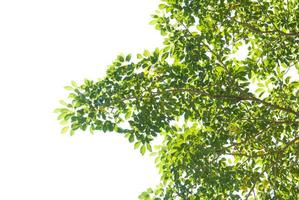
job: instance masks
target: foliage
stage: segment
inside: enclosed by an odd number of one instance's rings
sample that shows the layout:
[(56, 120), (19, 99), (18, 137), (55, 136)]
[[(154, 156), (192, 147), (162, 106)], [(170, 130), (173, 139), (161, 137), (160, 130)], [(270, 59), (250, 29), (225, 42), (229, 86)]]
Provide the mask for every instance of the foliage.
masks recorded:
[[(108, 69), (105, 77), (98, 81), (87, 80), (79, 87), (75, 82), (65, 88), (71, 91), (67, 102), (62, 102), (65, 107), (57, 109), (60, 121), (68, 126), (63, 128), (63, 132), (70, 130), (71, 134), (78, 129), (103, 132), (112, 131), (123, 134), (143, 155), (146, 150), (152, 151), (151, 143), (156, 136), (164, 138), (155, 153), (157, 166), (161, 174), (161, 181), (160, 185), (141, 194), (139, 199), (295, 199), (299, 199), (299, 135), (298, 131), (299, 115), (299, 82), (290, 73), (299, 71), (299, 0), (164, 0), (155, 14), (151, 23), (159, 30), (164, 38), (164, 46), (152, 52), (146, 50), (133, 59), (130, 55), (119, 55)], [(248, 54), (241, 59), (238, 53), (241, 49)]]

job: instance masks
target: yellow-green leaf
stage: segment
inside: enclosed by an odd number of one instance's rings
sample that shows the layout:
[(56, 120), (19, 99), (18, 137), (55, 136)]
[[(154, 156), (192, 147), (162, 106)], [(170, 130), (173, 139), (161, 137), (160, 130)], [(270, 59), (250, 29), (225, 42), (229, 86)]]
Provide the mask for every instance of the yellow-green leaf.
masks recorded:
[(67, 126), (61, 129), (61, 133), (64, 134), (69, 130), (69, 127)]

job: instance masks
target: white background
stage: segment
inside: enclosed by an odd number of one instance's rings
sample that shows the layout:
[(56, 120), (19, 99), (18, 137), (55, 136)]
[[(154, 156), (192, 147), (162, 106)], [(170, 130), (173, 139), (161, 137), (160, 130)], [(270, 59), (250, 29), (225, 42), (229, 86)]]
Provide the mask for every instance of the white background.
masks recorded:
[(162, 39), (157, 31), (148, 24), (151, 15), (157, 7), (158, 0), (40, 0), (0, 0), (0, 155), (0, 199), (7, 200), (136, 200), (138, 195), (148, 187), (155, 185), (159, 180), (153, 161), (149, 156), (141, 156), (125, 138), (116, 134), (96, 133), (92, 135), (87, 132), (80, 132), (73, 136), (59, 134), (61, 127), (56, 120), (56, 116), (52, 111), (59, 106), (58, 101), (66, 97), (68, 93), (62, 88), (73, 80), (81, 82), (84, 78), (95, 79), (103, 76), (106, 67), (120, 52), (129, 53), (143, 52), (144, 48), (153, 49), (161, 45)]

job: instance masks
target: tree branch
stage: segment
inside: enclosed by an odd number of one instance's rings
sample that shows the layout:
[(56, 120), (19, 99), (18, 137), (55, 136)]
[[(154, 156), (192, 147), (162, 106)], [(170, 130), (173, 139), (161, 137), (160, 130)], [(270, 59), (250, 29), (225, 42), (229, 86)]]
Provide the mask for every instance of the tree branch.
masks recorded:
[(267, 30), (262, 30), (248, 23), (238, 21), (232, 18), (231, 18), (233, 21), (248, 28), (254, 32), (256, 33), (267, 34), (273, 34), (278, 33), (280, 35), (288, 37), (294, 37), (299, 36), (299, 32), (293, 32), (287, 33), (280, 30), (279, 29), (275, 30), (271, 30), (265, 31)]
[(299, 112), (297, 111), (292, 110), (291, 108), (284, 107), (278, 106), (280, 105), (273, 104), (257, 98), (253, 96), (244, 96), (226, 95), (220, 95), (207, 93), (207, 92), (196, 89), (188, 88), (180, 88), (176, 89), (171, 89), (167, 91), (170, 91), (175, 92), (180, 91), (185, 92), (185, 91), (189, 92), (196, 93), (207, 96), (211, 98), (220, 99), (228, 99), (232, 100), (239, 101), (245, 100), (252, 101), (263, 104), (264, 105), (270, 107), (290, 113), (295, 114), (293, 115), (299, 116)]
[[(277, 110), (280, 110), (285, 112), (295, 114), (293, 115), (299, 116), (299, 112), (287, 107), (283, 107), (257, 98), (253, 96), (242, 96), (234, 95), (216, 94), (212, 94), (203, 90), (198, 89), (194, 88), (173, 88), (171, 89), (165, 90), (163, 91), (153, 92), (152, 91), (151, 96), (157, 96), (162, 94), (171, 92), (175, 93), (182, 92), (186, 92), (193, 93), (209, 97), (209, 98), (214, 99), (232, 100), (236, 102), (243, 101), (251, 101), (262, 104), (265, 106), (271, 107)], [(114, 104), (126, 101), (133, 100), (140, 100), (144, 99), (144, 96), (136, 97), (131, 96), (123, 99), (118, 100), (103, 106), (111, 106)]]

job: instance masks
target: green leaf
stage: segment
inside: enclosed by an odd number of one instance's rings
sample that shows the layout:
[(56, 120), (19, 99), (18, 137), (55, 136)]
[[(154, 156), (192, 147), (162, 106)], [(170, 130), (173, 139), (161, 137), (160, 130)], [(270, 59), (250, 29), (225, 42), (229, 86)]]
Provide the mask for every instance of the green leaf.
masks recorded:
[(139, 141), (134, 144), (134, 149), (140, 148), (139, 147), (142, 143)]
[(154, 25), (158, 22), (155, 20), (153, 20), (149, 22), (150, 25)]
[(255, 92), (259, 94), (260, 93), (261, 93), (265, 91), (264, 88), (257, 88)]
[(128, 120), (132, 115), (132, 109), (129, 109), (125, 115), (125, 119)]
[(299, 88), (299, 81), (295, 81), (291, 83), (290, 82), (290, 86), (297, 88)]
[(70, 132), (70, 136), (73, 136), (74, 134), (74, 130), (71, 130)]
[(140, 153), (143, 155), (144, 155), (146, 151), (146, 147), (147, 146), (143, 145), (142, 146), (140, 149)]
[(167, 6), (164, 4), (159, 4), (159, 8), (162, 9), (163, 9)]
[(92, 127), (90, 127), (89, 130), (91, 134), (94, 134), (94, 128)]
[(65, 86), (64, 89), (70, 91), (72, 91), (74, 89), (70, 86)]
[(60, 113), (61, 111), (61, 109), (59, 108), (56, 109), (55, 108), (53, 112), (56, 113)]
[(117, 58), (120, 62), (124, 62), (124, 57), (122, 55), (118, 55)]
[(144, 58), (143, 57), (141, 54), (137, 54), (137, 58), (140, 59)]
[(148, 151), (152, 152), (152, 148), (150, 144), (148, 143), (147, 142), (146, 146), (148, 150)]
[(77, 83), (75, 81), (71, 81), (71, 85), (75, 88), (78, 87)]
[(61, 133), (64, 134), (69, 130), (69, 127), (67, 126), (61, 129)]
[(67, 103), (63, 100), (61, 100), (59, 101), (61, 105), (67, 106)]
[(126, 57), (126, 61), (129, 62), (131, 59), (132, 55), (130, 54), (129, 53)]
[(131, 134), (129, 138), (129, 142), (131, 143), (134, 142), (134, 134)]
[(62, 120), (61, 122), (60, 120), (60, 125), (64, 125), (68, 124), (68, 121), (64, 120)]
[(145, 57), (149, 57), (150, 56), (150, 52), (148, 50), (144, 50), (143, 56), (144, 54)]

